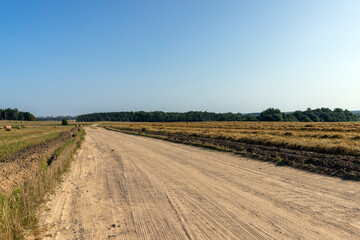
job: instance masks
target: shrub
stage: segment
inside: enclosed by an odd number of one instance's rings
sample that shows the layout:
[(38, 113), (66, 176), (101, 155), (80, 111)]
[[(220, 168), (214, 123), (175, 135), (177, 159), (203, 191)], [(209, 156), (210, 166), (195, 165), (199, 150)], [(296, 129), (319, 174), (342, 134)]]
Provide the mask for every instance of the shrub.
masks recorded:
[(68, 121), (65, 119), (62, 120), (62, 125), (68, 125)]

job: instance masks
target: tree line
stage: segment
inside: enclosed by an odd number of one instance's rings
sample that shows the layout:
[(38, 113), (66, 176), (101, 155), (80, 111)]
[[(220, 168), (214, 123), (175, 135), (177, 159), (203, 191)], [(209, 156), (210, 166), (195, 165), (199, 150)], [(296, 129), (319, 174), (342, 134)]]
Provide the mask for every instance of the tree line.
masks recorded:
[(261, 114), (257, 116), (250, 114), (246, 115), (239, 113), (219, 113), (196, 111), (192, 111), (183, 113), (177, 112), (165, 112), (159, 111), (147, 112), (143, 111), (129, 112), (118, 112), (96, 113), (80, 115), (76, 118), (76, 122), (89, 122), (112, 121), (135, 122), (190, 122), (213, 121), (272, 121), (295, 122), (338, 122), (359, 121), (360, 119), (358, 115), (356, 115), (349, 111), (338, 108), (332, 110), (328, 108), (319, 108), (313, 110), (309, 108), (305, 111), (297, 111), (290, 113), (283, 113), (278, 109), (270, 108), (260, 113)]
[(260, 121), (285, 121), (290, 122), (288, 121), (301, 122), (341, 122), (356, 121), (360, 121), (359, 116), (353, 113), (348, 110), (344, 110), (340, 108), (336, 108), (332, 110), (328, 108), (319, 108), (313, 110), (309, 108), (305, 111), (296, 111), (292, 113), (282, 113), (279, 109), (269, 108), (261, 113), (259, 117), (258, 117)]
[(216, 113), (196, 111), (192, 111), (183, 113), (175, 112), (166, 112), (158, 111), (150, 112), (138, 111), (136, 112), (118, 112), (98, 113), (86, 114), (78, 116), (76, 120), (79, 122), (107, 121), (113, 121), (136, 122), (190, 122), (213, 121), (240, 121), (245, 117), (240, 113)]
[(65, 116), (59, 115), (61, 116), (47, 116), (39, 117), (39, 116), (37, 117), (39, 121), (62, 121), (63, 119), (70, 120), (76, 120), (76, 116), (71, 116), (69, 115)]
[(0, 120), (9, 120), (28, 121), (37, 121), (37, 118), (33, 115), (31, 113), (27, 112), (18, 111), (18, 109), (17, 108), (11, 109), (12, 108), (8, 108), (6, 109), (0, 109)]

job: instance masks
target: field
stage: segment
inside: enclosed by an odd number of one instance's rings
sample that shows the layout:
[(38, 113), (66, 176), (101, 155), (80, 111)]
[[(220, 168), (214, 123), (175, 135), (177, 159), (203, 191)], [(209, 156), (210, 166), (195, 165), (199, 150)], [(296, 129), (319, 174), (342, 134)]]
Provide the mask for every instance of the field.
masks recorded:
[[(25, 182), (38, 166), (37, 162), (41, 157), (45, 157), (47, 159), (51, 159), (55, 151), (65, 142), (71, 138), (70, 130), (74, 127), (74, 123), (63, 127), (59, 122), (27, 122), (5, 121), (0, 121), (0, 126), (4, 127), (0, 131), (0, 193), (4, 192), (7, 193), (11, 192), (15, 187), (21, 185), (21, 183)], [(5, 131), (4, 126), (12, 126), (12, 131)], [(21, 126), (21, 129), (17, 129), (17, 126)]]
[(231, 151), (258, 159), (275, 162), (281, 165), (288, 165), (317, 172), (349, 179), (360, 180), (360, 123), (304, 123), (264, 122), (206, 122), (188, 123), (184, 122), (178, 123), (137, 123), (123, 122), (121, 123), (104, 123), (104, 127), (108, 129), (166, 139), (171, 141), (185, 143)]
[[(66, 126), (62, 126), (57, 122), (30, 122), (4, 121), (0, 121), (0, 128), (2, 125), (3, 129), (0, 129), (0, 159), (3, 159), (12, 154), (24, 148), (38, 144), (42, 142), (48, 141), (55, 138), (62, 132), (68, 131), (72, 126), (70, 125)], [(6, 126), (12, 126), (12, 131), (5, 131), (4, 128)], [(21, 126), (21, 129), (17, 129), (16, 130), (17, 126)]]
[[(212, 239), (235, 238), (246, 239), (302, 239), (355, 239), (359, 234), (358, 219), (359, 211), (357, 202), (360, 193), (358, 182), (341, 180), (343, 179), (360, 181), (360, 123), (294, 123), (246, 122), (138, 123), (130, 122), (94, 123), (86, 128), (87, 136), (71, 168), (72, 173), (49, 203), (44, 206), (48, 210), (40, 218), (38, 206), (44, 201), (46, 193), (52, 190), (61, 179), (61, 175), (69, 169), (73, 155), (84, 137), (84, 129), (78, 129), (71, 126), (61, 126), (59, 122), (0, 122), (0, 126), (13, 125), (12, 132), (0, 131), (1, 146), (5, 146), (0, 159), (0, 193), (0, 239), (20, 239), (30, 234), (39, 239), (45, 236), (62, 239), (101, 239), (105, 236), (134, 239), (148, 238), (201, 239), (205, 238)], [(311, 174), (293, 168), (299, 168), (320, 174)], [(203, 147), (227, 152), (210, 151)], [(22, 129), (16, 129), (16, 125), (22, 125)], [(322, 174), (337, 176), (332, 178)], [(294, 167), (279, 167), (275, 165)]]
[[(44, 198), (44, 194), (52, 188), (60, 179), (62, 173), (68, 169), (74, 151), (78, 148), (84, 134), (83, 130), (74, 127), (75, 123), (70, 124), (66, 126), (62, 126), (60, 122), (31, 122), (9, 121), (0, 121), (0, 156), (0, 239), (23, 239), (26, 231), (37, 231), (37, 217), (38, 207)], [(4, 126), (12, 126), (12, 131), (5, 131)], [(22, 128), (17, 129), (18, 125)]]

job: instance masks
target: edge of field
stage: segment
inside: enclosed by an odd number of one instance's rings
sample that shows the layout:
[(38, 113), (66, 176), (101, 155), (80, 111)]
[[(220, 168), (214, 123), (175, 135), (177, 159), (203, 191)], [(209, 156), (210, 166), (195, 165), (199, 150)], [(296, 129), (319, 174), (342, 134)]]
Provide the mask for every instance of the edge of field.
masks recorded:
[(14, 189), (9, 193), (0, 193), (0, 239), (23, 239), (28, 236), (34, 236), (35, 238), (45, 230), (40, 228), (38, 216), (41, 204), (45, 201), (45, 195), (51, 191), (57, 184), (61, 182), (62, 175), (70, 169), (70, 162), (74, 159), (74, 155), (80, 147), (86, 133), (83, 128), (75, 128), (66, 133), (71, 134), (69, 138), (64, 138), (60, 146), (55, 149), (50, 156), (43, 155), (36, 159), (32, 159), (32, 164), (37, 166), (31, 169), (31, 174), (21, 186)]
[(176, 143), (180, 143), (219, 151), (230, 152), (257, 160), (271, 162), (279, 166), (287, 166), (311, 172), (340, 178), (344, 180), (360, 181), (359, 157), (355, 156), (331, 154), (327, 153), (320, 153), (308, 151), (296, 150), (272, 146), (244, 143), (227, 140), (216, 139), (178, 134), (169, 134), (163, 133), (124, 129), (114, 128), (110, 126), (101, 126), (105, 129), (124, 133), (128, 134), (154, 138)]

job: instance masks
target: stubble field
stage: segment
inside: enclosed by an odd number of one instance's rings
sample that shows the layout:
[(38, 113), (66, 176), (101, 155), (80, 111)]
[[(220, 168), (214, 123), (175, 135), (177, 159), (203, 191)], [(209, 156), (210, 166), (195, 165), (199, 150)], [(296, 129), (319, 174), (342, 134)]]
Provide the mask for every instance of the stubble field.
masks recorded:
[[(0, 160), (6, 158), (6, 157), (27, 147), (51, 140), (55, 138), (62, 132), (68, 131), (73, 126), (69, 125), (67, 126), (62, 126), (57, 122), (31, 122), (9, 121), (0, 121), (0, 127), (3, 127), (0, 130)], [(5, 131), (5, 126), (12, 126), (12, 131)], [(22, 129), (16, 129), (19, 125)]]

